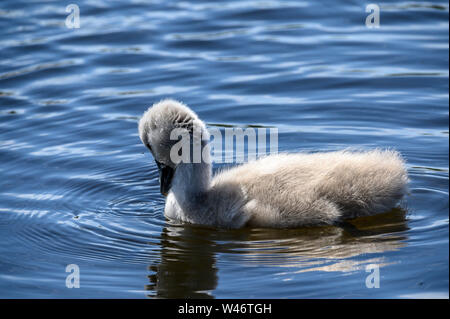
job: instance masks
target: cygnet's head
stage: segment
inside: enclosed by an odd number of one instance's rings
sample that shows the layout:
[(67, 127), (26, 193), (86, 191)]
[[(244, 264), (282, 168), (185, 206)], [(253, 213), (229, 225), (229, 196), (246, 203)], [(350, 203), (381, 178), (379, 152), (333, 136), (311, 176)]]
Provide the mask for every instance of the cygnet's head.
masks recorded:
[(162, 195), (166, 195), (170, 189), (173, 176), (176, 169), (180, 162), (181, 149), (177, 148), (178, 152), (174, 153), (173, 146), (179, 142), (183, 137), (177, 132), (184, 132), (190, 136), (190, 145), (192, 145), (194, 129), (201, 132), (201, 139), (209, 139), (209, 137), (205, 124), (199, 120), (196, 114), (183, 103), (170, 99), (166, 99), (154, 104), (144, 113), (139, 122), (139, 133), (142, 143), (149, 149), (153, 156), (158, 167), (160, 175), (160, 187)]

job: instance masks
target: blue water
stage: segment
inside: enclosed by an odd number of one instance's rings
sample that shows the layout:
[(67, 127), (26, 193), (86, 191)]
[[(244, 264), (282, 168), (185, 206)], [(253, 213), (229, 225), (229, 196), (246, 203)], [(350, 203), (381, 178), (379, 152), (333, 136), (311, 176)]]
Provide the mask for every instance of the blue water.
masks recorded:
[[(449, 132), (448, 96), (449, 10), (447, 2), (388, 1), (380, 3), (380, 28), (367, 28), (364, 1), (162, 1), (75, 1), (80, 10), (80, 29), (70, 29), (65, 26), (67, 1), (0, 1), (0, 298), (142, 298), (153, 297), (258, 298), (448, 298), (449, 250), (448, 152)], [(399, 208), (381, 215), (352, 221), (359, 232), (354, 234), (337, 227), (304, 228), (287, 230), (247, 229), (231, 231), (172, 224), (163, 217), (164, 198), (159, 193), (157, 166), (138, 138), (137, 120), (147, 107), (165, 97), (180, 99), (190, 106), (212, 127), (245, 127), (249, 125), (278, 128), (279, 151), (324, 151), (348, 148), (394, 147), (406, 157), (410, 180), (410, 192)], [(77, 264), (80, 271), (80, 288), (66, 288), (66, 265)], [(368, 289), (366, 284), (368, 264), (379, 266), (380, 287)]]

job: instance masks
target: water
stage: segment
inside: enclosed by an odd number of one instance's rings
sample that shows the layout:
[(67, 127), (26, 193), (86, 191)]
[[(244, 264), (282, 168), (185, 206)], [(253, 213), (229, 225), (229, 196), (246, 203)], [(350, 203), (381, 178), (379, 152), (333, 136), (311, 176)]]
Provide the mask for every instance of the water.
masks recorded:
[[(166, 297), (261, 298), (399, 298), (448, 297), (448, 211), (448, 2), (381, 2), (380, 29), (368, 29), (364, 1), (151, 1), (75, 1), (80, 9), (80, 29), (68, 29), (65, 24), (67, 3), (5, 0), (0, 6), (0, 297), (21, 298), (113, 297), (126, 298)], [(171, 224), (163, 218), (164, 199), (159, 193), (156, 165), (139, 140), (136, 121), (147, 107), (165, 97), (180, 99), (192, 107), (211, 127), (259, 125), (279, 129), (279, 151), (322, 151), (352, 148), (394, 147), (405, 156), (411, 180), (410, 191), (401, 208), (381, 215), (352, 221), (359, 231), (356, 235), (335, 227), (309, 228), (286, 230), (248, 229), (232, 231)], [(80, 268), (80, 288), (66, 288), (66, 268), (71, 263)], [(366, 265), (379, 265), (380, 288), (366, 288)]]

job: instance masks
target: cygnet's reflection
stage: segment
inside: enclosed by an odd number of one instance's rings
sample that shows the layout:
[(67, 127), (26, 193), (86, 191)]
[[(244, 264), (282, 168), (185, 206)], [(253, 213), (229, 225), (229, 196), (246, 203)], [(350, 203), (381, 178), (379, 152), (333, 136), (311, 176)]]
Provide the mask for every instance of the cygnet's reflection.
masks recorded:
[(334, 271), (347, 272), (360, 270), (366, 264), (377, 263), (380, 267), (390, 263), (382, 257), (374, 258), (369, 255), (363, 259), (354, 257), (363, 255), (393, 251), (403, 247), (406, 236), (404, 232), (408, 228), (405, 216), (406, 212), (400, 209), (395, 209), (387, 213), (374, 216), (355, 219), (341, 227), (326, 227), (291, 229), (254, 229), (220, 230), (188, 225), (169, 225), (162, 230), (161, 239), (160, 259), (150, 266), (150, 284), (146, 286), (149, 297), (164, 298), (212, 298), (218, 282), (218, 270), (217, 259), (219, 254), (234, 254), (242, 265), (256, 264), (274, 267), (284, 267), (297, 268), (297, 273), (312, 271)]
[(161, 256), (158, 264), (150, 265), (149, 270), (154, 273), (149, 276), (150, 284), (145, 288), (151, 292), (148, 296), (160, 298), (212, 298), (210, 291), (214, 290), (217, 284), (217, 270), (215, 265), (216, 251), (214, 243), (210, 238), (209, 233), (213, 230), (199, 228), (189, 225), (172, 225), (164, 228), (161, 235), (161, 248), (160, 252)]

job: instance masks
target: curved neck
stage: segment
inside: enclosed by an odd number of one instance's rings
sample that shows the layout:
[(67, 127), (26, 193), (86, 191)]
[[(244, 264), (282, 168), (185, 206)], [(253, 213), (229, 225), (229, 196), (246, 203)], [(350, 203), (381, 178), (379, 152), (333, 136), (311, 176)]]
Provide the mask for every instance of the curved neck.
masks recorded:
[(212, 185), (212, 168), (209, 151), (209, 146), (202, 160), (200, 163), (180, 163), (177, 167), (175, 171), (170, 192), (173, 196), (176, 202), (170, 201), (170, 206), (175, 209), (177, 215), (183, 220), (198, 224), (220, 226), (232, 228), (237, 228), (243, 226), (249, 220), (250, 215), (244, 212), (243, 208), (247, 201), (245, 194), (239, 185), (227, 183), (223, 183), (219, 185)]
[(178, 203), (183, 210), (187, 212), (197, 210), (204, 205), (207, 198), (207, 193), (210, 188), (212, 173), (212, 168), (209, 151), (209, 146), (207, 142), (201, 149), (205, 151), (200, 163), (191, 163), (193, 162), (185, 163), (183, 162), (179, 163), (175, 171), (172, 182), (171, 189)]

